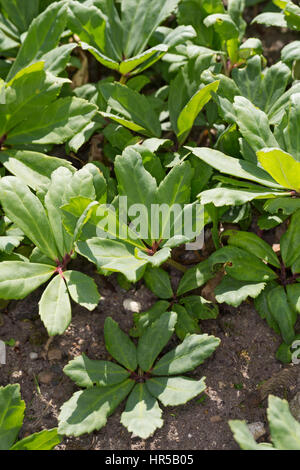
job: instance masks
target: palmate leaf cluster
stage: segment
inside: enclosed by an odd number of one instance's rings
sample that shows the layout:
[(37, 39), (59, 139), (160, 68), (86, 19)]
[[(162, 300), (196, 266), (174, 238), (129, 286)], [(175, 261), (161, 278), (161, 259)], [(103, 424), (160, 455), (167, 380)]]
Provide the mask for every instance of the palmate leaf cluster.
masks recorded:
[[(202, 322), (215, 319), (223, 302), (237, 308), (245, 301), (252, 301), (258, 313), (283, 340), (276, 357), (285, 363), (291, 362), (294, 342), (298, 340), (297, 320), (300, 312), (300, 170), (300, 41), (296, 38), (280, 50), (280, 59), (271, 64), (258, 37), (249, 37), (246, 19), (250, 12), (254, 23), (299, 31), (299, 6), (293, 1), (274, 0), (272, 5), (253, 0), (68, 0), (0, 0), (0, 300), (22, 299), (43, 285), (38, 311), (49, 336), (63, 334), (71, 323), (72, 302), (101, 313), (99, 302), (102, 277), (114, 275), (122, 287), (131, 288), (136, 282), (143, 283), (158, 298), (147, 311), (133, 315), (129, 338), (111, 318), (106, 318), (104, 332), (106, 347), (114, 361), (91, 360), (84, 354), (73, 359), (63, 370), (81, 389), (63, 405), (59, 419), (60, 434), (76, 435), (101, 429), (119, 404), (128, 397), (120, 422), (131, 432), (145, 439), (163, 425), (161, 406), (184, 404), (206, 389), (204, 379), (197, 381), (185, 376), (210, 356), (219, 344), (219, 339), (201, 333)], [(179, 264), (177, 253), (189, 248), (203, 229), (213, 247), (196, 248), (191, 266)], [(4, 424), (5, 449), (22, 445), (15, 442), (21, 425), (21, 408), (12, 430)], [(231, 424), (242, 446), (257, 447), (240, 424)], [(16, 386), (0, 389), (0, 396), (10, 394), (18, 409), (23, 406)], [(278, 225), (284, 231), (275, 249), (265, 240)], [(80, 266), (93, 265), (95, 280), (76, 268), (76, 257), (82, 258)], [(28, 449), (46, 444), (47, 431), (36, 439), (28, 439)], [(168, 352), (162, 351), (175, 332), (178, 346)], [(50, 430), (49, 449), (58, 443), (57, 430)], [(284, 406), (270, 399), (272, 413)], [(153, 220), (153, 207), (165, 207)], [(179, 269), (181, 276), (175, 283), (172, 269)], [(275, 435), (274, 444), (283, 448)], [(260, 13), (254, 18), (253, 5)], [(143, 214), (132, 207), (143, 207)], [(205, 293), (212, 284), (210, 296)]]

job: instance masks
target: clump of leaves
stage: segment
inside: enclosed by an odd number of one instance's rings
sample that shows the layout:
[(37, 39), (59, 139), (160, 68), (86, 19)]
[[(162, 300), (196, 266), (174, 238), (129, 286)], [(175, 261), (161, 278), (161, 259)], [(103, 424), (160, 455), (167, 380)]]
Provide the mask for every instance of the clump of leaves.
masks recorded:
[[(219, 182), (216, 188), (206, 190), (199, 194), (202, 205), (212, 203), (216, 206), (235, 205), (241, 205), (256, 199), (271, 199), (276, 198), (277, 202), (268, 201), (265, 205), (266, 210), (271, 207), (272, 214), (282, 208), (284, 214), (289, 215), (299, 208), (300, 181), (299, 176), (300, 155), (298, 145), (292, 135), (299, 133), (300, 92), (290, 95), (288, 102), (289, 106), (284, 110), (280, 123), (276, 126), (273, 134), (266, 114), (252, 105), (245, 97), (235, 97), (233, 106), (237, 114), (237, 122), (244, 141), (240, 141), (245, 151), (243, 155), (244, 160), (226, 155), (220, 151), (206, 148), (188, 148), (192, 153), (211, 166), (221, 172), (234, 177), (230, 178), (216, 175), (214, 178)], [(233, 179), (240, 178), (243, 180)]]
[[(137, 147), (127, 147), (121, 156), (116, 158), (114, 167), (118, 185), (118, 196), (111, 207), (100, 202), (91, 204), (93, 200), (86, 198), (74, 197), (63, 208), (66, 215), (64, 222), (66, 230), (73, 234), (78, 220), (85, 213), (76, 245), (76, 251), (90, 261), (96, 264), (98, 271), (102, 274), (108, 274), (112, 272), (119, 272), (125, 275), (129, 281), (135, 282), (143, 277), (147, 265), (159, 266), (169, 258), (173, 247), (193, 240), (202, 228), (195, 234), (196, 214), (196, 203), (190, 202), (191, 194), (190, 184), (193, 176), (193, 169), (187, 161), (173, 167), (165, 177), (159, 158), (150, 152), (138, 151)], [(191, 215), (191, 223), (188, 227), (184, 222)], [(143, 154), (147, 163), (143, 164)], [(174, 205), (178, 210), (174, 215)]]
[(133, 0), (129, 2), (125, 0), (121, 1), (120, 10), (112, 0), (93, 0), (82, 4), (71, 0), (68, 5), (69, 11), (68, 25), (71, 31), (77, 34), (81, 40), (80, 44), (83, 49), (88, 51), (104, 66), (119, 72), (125, 80), (128, 76), (140, 73), (152, 65), (162, 57), (168, 49), (167, 43), (159, 44), (149, 49), (145, 49), (151, 36), (160, 23), (172, 13), (178, 4), (178, 0), (167, 0), (163, 4), (158, 0)]
[(269, 394), (267, 413), (272, 443), (257, 443), (247, 426), (246, 421), (234, 420), (230, 420), (229, 425), (234, 435), (234, 438), (243, 450), (300, 450), (300, 424), (292, 415), (287, 401), (278, 397)]
[(145, 439), (152, 435), (156, 429), (163, 427), (162, 412), (159, 406), (157, 399), (165, 406), (176, 406), (185, 403), (205, 391), (205, 384), (204, 377), (199, 381), (180, 375), (194, 369), (213, 353), (220, 341), (213, 336), (194, 334), (186, 337), (184, 341), (178, 346), (164, 355), (155, 363), (158, 356), (171, 338), (176, 324), (177, 316), (175, 312), (166, 312), (149, 327), (140, 338), (137, 347), (109, 316), (105, 321), (104, 334), (106, 347), (109, 353), (121, 366), (112, 362), (88, 359), (84, 354), (74, 359), (64, 368), (64, 372), (79, 386), (86, 390), (77, 392), (62, 406), (59, 418), (59, 433), (77, 436), (87, 432), (100, 429), (106, 424), (108, 416), (112, 414), (118, 405), (129, 395), (125, 409), (121, 416), (121, 423), (131, 432), (135, 435)]
[(21, 400), (20, 387), (19, 383), (2, 387), (0, 387), (0, 414), (1, 418), (0, 427), (0, 450), (51, 450), (62, 441), (57, 431), (57, 428), (42, 431), (28, 436), (21, 440), (17, 440), (21, 428), (23, 423), (25, 408), (25, 402)]
[[(76, 240), (76, 233), (72, 236), (65, 231), (62, 222), (62, 215), (60, 207), (66, 203), (72, 196), (79, 195), (105, 201), (106, 194), (106, 183), (103, 176), (94, 165), (90, 164), (75, 173), (69, 168), (61, 167), (54, 171), (46, 189), (39, 188), (39, 198), (33, 194), (27, 185), (19, 178), (12, 176), (2, 178), (0, 182), (0, 198), (5, 214), (22, 232), (32, 242), (34, 246), (29, 259), (17, 253), (7, 253), (2, 255), (0, 265), (0, 298), (7, 299), (21, 299), (54, 276), (47, 286), (39, 303), (39, 314), (50, 336), (63, 333), (71, 321), (71, 308), (70, 297), (76, 302), (89, 310), (93, 310), (97, 305), (100, 297), (95, 282), (85, 274), (72, 270), (67, 270), (68, 265), (75, 253), (74, 247)], [(29, 171), (26, 176), (31, 179), (32, 175)], [(36, 182), (37, 174), (32, 181)]]
[(218, 306), (198, 295), (183, 295), (195, 288), (193, 284), (185, 277), (185, 279), (178, 288), (176, 293), (173, 292), (169, 276), (164, 269), (148, 266), (144, 276), (145, 283), (150, 290), (161, 299), (166, 299), (157, 302), (147, 311), (142, 313), (134, 314), (134, 320), (135, 326), (131, 331), (131, 336), (139, 336), (144, 333), (147, 328), (168, 309), (177, 313), (177, 320), (175, 330), (178, 337), (182, 340), (189, 334), (197, 333), (201, 332), (199, 325), (199, 320), (215, 319), (218, 314)]
[(289, 356), (288, 351), (296, 337), (294, 327), (300, 310), (299, 306), (300, 290), (300, 253), (298, 236), (300, 219), (299, 209), (292, 217), (290, 225), (286, 233), (281, 237), (280, 250), (280, 259), (268, 244), (254, 233), (235, 230), (229, 230), (223, 233), (222, 237), (228, 237), (227, 245), (215, 251), (208, 259), (190, 270), (182, 277), (181, 284), (191, 280), (192, 284), (199, 287), (214, 276), (215, 269), (221, 268), (225, 275), (214, 290), (215, 297), (218, 303), (226, 303), (236, 307), (249, 297), (254, 298), (255, 307), (259, 313), (277, 333), (281, 335), (284, 341), (278, 352), (277, 357), (286, 362)]

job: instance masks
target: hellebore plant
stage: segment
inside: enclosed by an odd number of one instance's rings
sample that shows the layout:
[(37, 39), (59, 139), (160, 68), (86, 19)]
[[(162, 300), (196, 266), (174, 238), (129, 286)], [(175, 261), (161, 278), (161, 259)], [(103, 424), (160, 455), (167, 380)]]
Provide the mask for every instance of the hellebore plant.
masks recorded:
[(195, 380), (181, 375), (193, 370), (212, 354), (219, 344), (219, 339), (206, 334), (200, 335), (193, 334), (186, 337), (182, 344), (165, 354), (158, 361), (157, 358), (172, 336), (178, 315), (174, 312), (166, 312), (148, 328), (140, 338), (137, 347), (127, 336), (113, 319), (109, 317), (105, 319), (104, 333), (106, 348), (109, 353), (120, 365), (113, 362), (98, 360), (91, 360), (84, 354), (71, 361), (65, 366), (64, 371), (77, 385), (85, 389), (74, 394), (62, 407), (59, 417), (59, 433), (76, 436), (98, 430), (105, 426), (108, 416), (112, 414), (118, 405), (129, 395), (125, 409), (121, 416), (121, 423), (136, 436), (146, 439), (158, 428), (163, 427), (162, 412), (159, 406), (157, 399), (165, 406), (175, 406), (183, 404), (197, 396), (205, 390), (205, 378)]
[(72, 197), (80, 195), (104, 201), (106, 196), (106, 181), (95, 165), (89, 164), (82, 169), (76, 172), (64, 167), (59, 168), (53, 172), (49, 186), (39, 191), (39, 198), (31, 192), (28, 186), (16, 177), (10, 176), (5, 177), (0, 180), (0, 198), (5, 214), (28, 238), (35, 246), (29, 259), (16, 253), (2, 255), (0, 265), (0, 299), (21, 299), (46, 282), (54, 275), (45, 290), (39, 303), (39, 312), (42, 320), (50, 335), (62, 334), (68, 326), (71, 320), (71, 308), (70, 297), (75, 301), (89, 310), (93, 310), (97, 305), (100, 297), (95, 282), (85, 274), (72, 270), (67, 270), (67, 266), (74, 254), (75, 238), (70, 235), (63, 229), (61, 207)]
[[(188, 162), (183, 162), (179, 165), (174, 166), (158, 185), (157, 180), (144, 166), (141, 154), (134, 148), (129, 147), (115, 161), (115, 170), (118, 186), (118, 196), (109, 206), (95, 202), (88, 198), (76, 197), (70, 199), (69, 203), (62, 207), (65, 214), (63, 222), (66, 229), (70, 234), (74, 234), (77, 222), (81, 219), (81, 228), (78, 232), (76, 251), (90, 261), (96, 264), (98, 271), (102, 274), (117, 272), (124, 274), (129, 281), (135, 282), (142, 278), (147, 265), (158, 266), (170, 259), (172, 248), (192, 240), (200, 233), (203, 227), (202, 208), (195, 202), (190, 202), (191, 190), (190, 186), (194, 171)], [(157, 166), (153, 165), (151, 171), (156, 174)]]
[(199, 325), (199, 320), (215, 319), (218, 315), (218, 306), (198, 295), (183, 295), (195, 288), (192, 283), (183, 281), (179, 285), (176, 293), (173, 292), (169, 276), (164, 269), (148, 266), (144, 275), (145, 284), (159, 299), (165, 299), (157, 302), (147, 311), (142, 313), (134, 314), (134, 320), (135, 326), (130, 333), (133, 336), (139, 336), (163, 313), (168, 309), (177, 313), (177, 319), (175, 331), (179, 339), (183, 340), (188, 334), (199, 333), (201, 332)]
[(237, 307), (249, 297), (254, 298), (255, 307), (259, 313), (277, 333), (281, 335), (284, 342), (278, 350), (277, 357), (284, 362), (289, 362), (291, 358), (291, 348), (293, 343), (298, 337), (295, 333), (294, 327), (300, 310), (299, 304), (300, 292), (300, 250), (299, 235), (300, 211), (298, 210), (292, 217), (290, 225), (286, 233), (281, 237), (280, 246), (280, 259), (268, 244), (254, 233), (235, 230), (229, 230), (222, 233), (222, 238), (227, 237), (227, 245), (217, 250), (206, 260), (187, 271), (183, 277), (179, 286), (179, 292), (186, 283), (191, 288), (201, 286), (214, 277), (216, 273), (221, 270), (225, 274), (214, 290), (216, 301)]

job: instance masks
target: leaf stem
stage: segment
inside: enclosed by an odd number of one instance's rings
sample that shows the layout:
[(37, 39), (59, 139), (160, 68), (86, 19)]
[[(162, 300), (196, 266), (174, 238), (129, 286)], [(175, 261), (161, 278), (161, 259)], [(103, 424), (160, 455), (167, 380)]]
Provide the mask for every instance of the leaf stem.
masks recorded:
[(188, 268), (173, 260), (173, 259), (169, 259), (164, 263), (184, 273), (186, 272)]

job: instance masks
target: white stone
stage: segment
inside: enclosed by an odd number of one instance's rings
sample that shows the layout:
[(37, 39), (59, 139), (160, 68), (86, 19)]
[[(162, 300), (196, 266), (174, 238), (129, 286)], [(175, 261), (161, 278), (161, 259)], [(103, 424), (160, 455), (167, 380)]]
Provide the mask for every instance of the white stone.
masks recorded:
[(126, 299), (123, 301), (123, 305), (124, 309), (135, 313), (139, 313), (141, 310), (141, 306), (140, 302), (130, 299)]
[(263, 423), (261, 422), (255, 422), (247, 425), (249, 429), (255, 440), (259, 439), (261, 437), (266, 434), (266, 431)]
[(29, 356), (31, 360), (36, 360), (38, 358), (38, 354), (35, 352), (30, 352)]

